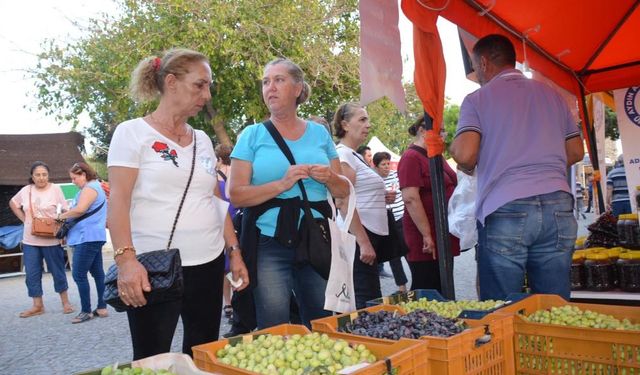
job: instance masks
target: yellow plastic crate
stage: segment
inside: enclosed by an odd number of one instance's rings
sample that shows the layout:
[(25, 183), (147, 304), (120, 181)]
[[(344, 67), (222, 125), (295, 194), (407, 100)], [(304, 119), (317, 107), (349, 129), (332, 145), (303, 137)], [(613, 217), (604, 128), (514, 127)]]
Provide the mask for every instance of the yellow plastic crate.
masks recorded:
[[(448, 338), (427, 336), (419, 338), (425, 345), (428, 358), (428, 374), (449, 375), (467, 374), (472, 375), (514, 375), (513, 360), (513, 336), (512, 323), (513, 317), (509, 315), (493, 316), (490, 321), (464, 320), (470, 329)], [(357, 338), (367, 345), (375, 343), (393, 343), (395, 340), (381, 339), (338, 332), (339, 327), (356, 318), (361, 311), (375, 312), (383, 310), (390, 311), (396, 311), (400, 314), (405, 314), (404, 309), (396, 305), (378, 305), (359, 310), (350, 314), (337, 315), (312, 321), (312, 330), (348, 340), (353, 338)]]
[[(427, 375), (426, 366), (427, 358), (424, 346), (417, 340), (406, 339), (391, 343), (372, 343), (366, 342), (355, 336), (351, 338), (343, 338), (352, 345), (363, 344), (375, 355), (378, 361), (351, 374), (362, 375), (381, 375), (387, 373), (396, 368), (398, 374), (417, 375)], [(251, 340), (260, 335), (267, 334), (287, 336), (296, 334), (305, 335), (311, 333), (305, 326), (299, 325), (285, 324), (258, 331), (245, 335), (213, 342), (192, 347), (195, 365), (202, 370), (211, 372), (238, 375), (252, 375), (257, 373), (224, 364), (217, 360), (215, 353), (229, 343), (236, 343), (242, 340)], [(334, 335), (328, 334), (332, 338), (339, 338)]]
[(576, 306), (582, 310), (588, 310), (613, 316), (619, 319), (626, 318), (635, 323), (640, 323), (640, 308), (634, 307), (593, 304), (571, 303), (556, 295), (544, 295), (538, 294), (507, 307), (493, 314), (513, 315), (515, 369), (517, 374), (606, 375), (640, 375), (640, 331), (624, 331), (564, 326), (530, 322), (518, 314), (529, 315), (539, 310), (567, 305)]

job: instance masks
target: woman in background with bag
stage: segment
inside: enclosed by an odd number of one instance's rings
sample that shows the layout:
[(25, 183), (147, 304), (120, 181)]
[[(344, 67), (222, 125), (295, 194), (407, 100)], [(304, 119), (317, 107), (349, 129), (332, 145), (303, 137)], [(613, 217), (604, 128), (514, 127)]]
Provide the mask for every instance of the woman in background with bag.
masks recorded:
[(45, 237), (32, 234), (32, 225), (34, 219), (45, 218), (55, 222), (57, 208), (66, 209), (67, 203), (60, 187), (49, 182), (49, 167), (45, 163), (38, 161), (31, 165), (29, 184), (21, 189), (9, 202), (10, 207), (14, 214), (24, 223), (23, 238), (23, 259), (26, 275), (25, 281), (27, 286), (28, 294), (33, 300), (33, 307), (20, 313), (20, 318), (26, 318), (44, 313), (42, 282), (42, 274), (43, 270), (42, 261), (44, 259), (53, 277), (55, 291), (60, 294), (64, 314), (72, 313), (74, 309), (68, 298), (68, 286), (65, 269), (64, 251), (60, 244), (60, 240), (54, 237), (53, 226), (51, 234)]
[[(71, 322), (75, 324), (87, 321), (96, 316), (105, 318), (108, 314), (103, 296), (105, 286), (104, 281), (105, 276), (102, 255), (102, 248), (106, 241), (106, 216), (107, 210), (106, 195), (97, 179), (97, 175), (93, 168), (84, 162), (74, 163), (69, 172), (71, 180), (81, 190), (76, 194), (70, 209), (58, 216), (58, 220), (68, 220), (71, 227), (66, 235), (66, 243), (74, 248), (72, 274), (78, 288), (81, 302), (81, 311)], [(90, 287), (87, 275), (90, 271), (95, 283), (97, 294), (97, 308), (92, 312), (91, 308)]]
[[(435, 218), (428, 157), (424, 143), (424, 136), (426, 129), (423, 115), (408, 129), (409, 134), (414, 136), (414, 141), (403, 154), (398, 166), (398, 175), (406, 212), (403, 217), (403, 227), (405, 242), (409, 249), (407, 257), (412, 277), (411, 289), (435, 289), (441, 292), (439, 265), (436, 259), (437, 253), (437, 245), (435, 241)], [(457, 183), (456, 174), (447, 163), (443, 163), (445, 195), (447, 202), (453, 193)], [(452, 255), (456, 256), (460, 254), (459, 241), (455, 236), (449, 235)]]
[[(310, 97), (310, 87), (304, 80), (304, 73), (298, 65), (289, 60), (280, 58), (270, 62), (265, 66), (262, 81), (262, 96), (269, 110), (271, 123), (284, 139), (297, 165), (292, 165), (279, 147), (264, 123), (247, 126), (240, 135), (232, 153), (230, 185), (231, 200), (236, 207), (244, 207), (242, 227), (243, 250), (247, 252), (248, 268), (257, 274), (257, 285), (253, 291), (258, 329), (290, 322), (290, 298), (293, 290), (299, 306), (301, 321), (308, 326), (310, 321), (330, 314), (323, 309), (326, 280), (308, 263), (296, 263), (299, 224), (304, 229), (305, 222), (299, 220), (302, 215), (301, 190), (297, 182), (302, 181), (315, 217), (322, 217), (321, 211), (331, 212), (327, 199), (327, 188), (334, 197), (341, 198), (348, 196), (348, 184), (338, 176), (341, 172), (337, 154), (330, 135), (323, 126), (300, 118), (296, 109)], [(256, 227), (258, 231), (248, 232)]]
[(366, 308), (366, 301), (381, 297), (381, 292), (377, 259), (377, 254), (381, 254), (386, 243), (386, 238), (389, 234), (388, 218), (385, 203), (385, 188), (383, 180), (355, 150), (365, 141), (371, 126), (366, 109), (357, 103), (346, 103), (337, 108), (332, 125), (339, 142), (336, 148), (340, 158), (342, 170), (345, 176), (351, 180), (356, 192), (356, 211), (360, 219), (350, 229), (356, 237), (357, 244), (353, 272), (357, 309)]
[[(109, 180), (111, 188), (108, 217), (118, 274), (117, 287), (121, 302), (128, 306), (127, 315), (132, 338), (134, 360), (169, 351), (178, 321), (181, 316), (184, 330), (182, 351), (192, 356), (192, 346), (218, 340), (221, 317), (224, 268), (224, 251), (230, 254), (230, 267), (234, 280), (243, 279), (238, 289), (244, 289), (250, 282), (227, 209), (226, 203), (221, 200), (216, 179), (215, 163), (216, 159), (212, 143), (207, 134), (188, 125), (187, 120), (197, 115), (211, 99), (212, 74), (207, 58), (199, 52), (183, 49), (171, 49), (158, 58), (154, 56), (143, 59), (132, 73), (131, 94), (139, 103), (160, 99), (157, 108), (147, 116), (126, 121), (117, 126), (110, 145), (108, 158)], [(177, 269), (183, 292), (165, 302), (148, 304), (145, 296), (152, 296), (148, 272), (135, 255), (152, 252), (158, 254), (172, 254), (173, 261), (181, 259), (181, 265)], [(170, 246), (180, 251), (163, 252)]]

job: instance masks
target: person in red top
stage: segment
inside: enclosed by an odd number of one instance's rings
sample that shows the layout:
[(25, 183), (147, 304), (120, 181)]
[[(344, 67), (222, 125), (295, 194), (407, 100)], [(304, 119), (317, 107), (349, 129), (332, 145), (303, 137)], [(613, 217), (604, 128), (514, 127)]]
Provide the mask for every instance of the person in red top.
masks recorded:
[[(424, 144), (424, 136), (425, 128), (424, 117), (421, 116), (407, 131), (414, 137), (414, 141), (404, 153), (398, 165), (398, 175), (403, 199), (405, 206), (405, 213), (403, 217), (403, 231), (406, 243), (409, 249), (407, 257), (412, 276), (411, 289), (436, 289), (441, 292), (439, 266), (436, 258), (437, 250), (435, 236), (436, 231), (435, 227), (434, 212), (429, 166), (429, 162)], [(445, 194), (448, 202), (457, 184), (456, 173), (444, 162), (444, 172)], [(451, 248), (452, 255), (456, 256), (460, 254), (459, 240), (450, 234)]]

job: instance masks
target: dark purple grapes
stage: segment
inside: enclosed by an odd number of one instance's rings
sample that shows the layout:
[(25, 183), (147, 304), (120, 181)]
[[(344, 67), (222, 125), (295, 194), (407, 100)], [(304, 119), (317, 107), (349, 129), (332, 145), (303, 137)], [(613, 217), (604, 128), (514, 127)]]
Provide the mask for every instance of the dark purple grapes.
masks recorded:
[(416, 310), (405, 315), (400, 315), (396, 312), (383, 311), (373, 312), (361, 312), (357, 318), (341, 327), (337, 331), (359, 335), (385, 339), (398, 340), (401, 338), (411, 338), (415, 339), (425, 336), (449, 337), (461, 332), (465, 328), (456, 320), (442, 317), (434, 313), (423, 310)]

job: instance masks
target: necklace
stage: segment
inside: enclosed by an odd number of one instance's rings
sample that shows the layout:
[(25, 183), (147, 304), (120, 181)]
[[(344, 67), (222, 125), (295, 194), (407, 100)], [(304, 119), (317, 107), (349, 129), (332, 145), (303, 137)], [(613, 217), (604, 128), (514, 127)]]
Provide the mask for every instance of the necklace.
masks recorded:
[(177, 137), (177, 143), (181, 143), (181, 138), (189, 134), (190, 132), (190, 128), (188, 125), (184, 124), (185, 131), (181, 134), (180, 133), (176, 133), (173, 129), (164, 125), (153, 116), (153, 112), (149, 116), (152, 121), (162, 129), (166, 131), (172, 135), (172, 136)]

